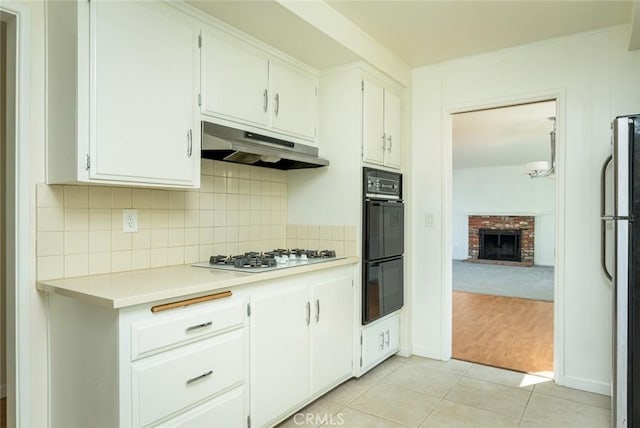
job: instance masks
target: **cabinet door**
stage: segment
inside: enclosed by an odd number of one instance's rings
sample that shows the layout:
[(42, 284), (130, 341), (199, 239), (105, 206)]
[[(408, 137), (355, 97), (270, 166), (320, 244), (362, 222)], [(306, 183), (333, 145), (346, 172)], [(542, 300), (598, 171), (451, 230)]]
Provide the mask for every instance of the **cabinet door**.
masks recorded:
[(309, 394), (309, 373), (310, 325), (306, 322), (310, 317), (308, 310), (308, 287), (302, 284), (298, 286), (284, 286), (278, 291), (253, 298), (251, 304), (250, 328), (251, 332), (251, 400), (253, 425), (261, 427), (308, 398)]
[(271, 66), (272, 98), (272, 126), (274, 130), (311, 140), (315, 139), (317, 120), (317, 79), (303, 71), (278, 62), (272, 61)]
[(389, 90), (384, 90), (384, 125), (386, 137), (386, 150), (384, 158), (384, 162), (386, 166), (399, 168), (401, 164), (401, 137), (400, 133), (401, 125), (401, 104), (400, 97), (395, 93)]
[(346, 276), (313, 286), (311, 291), (313, 320), (312, 347), (312, 386), (312, 394), (319, 392), (334, 383), (352, 374), (353, 343), (353, 297), (352, 276)]
[(268, 91), (269, 62), (266, 56), (259, 51), (226, 38), (226, 36), (211, 33), (203, 32), (202, 38), (201, 61), (201, 90), (202, 102), (201, 113), (233, 121), (264, 127), (268, 125), (269, 96)]
[(379, 323), (375, 325), (367, 328), (362, 332), (363, 337), (361, 354), (362, 362), (362, 370), (368, 370), (373, 365), (381, 360), (385, 352), (385, 336), (383, 328)]
[(364, 78), (363, 83), (363, 150), (363, 161), (378, 164), (383, 164), (386, 145), (384, 130), (384, 92), (383, 88)]
[(399, 350), (400, 344), (400, 320), (397, 316), (389, 319), (384, 329), (385, 339), (385, 349), (387, 356), (393, 354)]
[(194, 186), (199, 185), (200, 145), (199, 128), (195, 119), (197, 57), (197, 31), (168, 6), (144, 2), (91, 2), (91, 23), (90, 132), (90, 178), (97, 179)]
[(399, 350), (399, 334), (400, 330), (399, 323), (399, 315), (393, 315), (373, 325), (366, 327), (362, 333), (363, 337), (362, 348), (362, 370), (366, 371), (378, 364)]

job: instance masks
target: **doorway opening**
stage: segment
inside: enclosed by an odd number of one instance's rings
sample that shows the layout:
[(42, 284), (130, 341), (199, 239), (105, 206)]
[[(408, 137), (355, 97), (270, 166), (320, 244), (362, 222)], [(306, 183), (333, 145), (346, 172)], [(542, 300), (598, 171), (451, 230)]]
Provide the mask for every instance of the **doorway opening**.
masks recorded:
[(26, 99), (29, 71), (27, 58), (29, 22), (28, 9), (19, 3), (4, 2), (0, 7), (0, 95), (0, 330), (0, 390), (3, 396), (1, 422), (7, 426), (29, 426), (29, 417), (24, 416), (28, 408), (19, 404), (28, 402), (23, 398), (29, 395), (29, 386), (21, 381), (28, 379), (28, 358), (19, 358), (18, 355), (28, 356), (28, 299), (29, 289), (27, 285), (29, 278), (28, 264), (30, 244), (28, 155), (29, 151), (28, 130), (28, 112)]
[(458, 359), (518, 371), (553, 377), (555, 234), (556, 216), (555, 201), (555, 162), (556, 100), (543, 101), (453, 114), (452, 252), (452, 357)]

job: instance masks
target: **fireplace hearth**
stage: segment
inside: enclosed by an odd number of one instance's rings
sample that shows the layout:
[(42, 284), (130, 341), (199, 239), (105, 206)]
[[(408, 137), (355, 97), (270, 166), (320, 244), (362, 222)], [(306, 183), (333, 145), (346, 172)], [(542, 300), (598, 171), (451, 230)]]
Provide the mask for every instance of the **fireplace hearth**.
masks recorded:
[(505, 264), (520, 266), (532, 266), (534, 262), (534, 246), (535, 216), (490, 216), (472, 215), (468, 217), (469, 226), (468, 230), (469, 248), (469, 257), (466, 261), (482, 263)]

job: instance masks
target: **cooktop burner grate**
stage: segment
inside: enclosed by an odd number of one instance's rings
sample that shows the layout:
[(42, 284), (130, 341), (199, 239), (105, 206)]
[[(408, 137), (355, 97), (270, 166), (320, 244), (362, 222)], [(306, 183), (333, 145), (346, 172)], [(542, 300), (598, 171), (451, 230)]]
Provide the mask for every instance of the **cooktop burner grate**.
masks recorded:
[(200, 263), (192, 265), (199, 267), (207, 267), (217, 269), (248, 271), (260, 271), (278, 269), (330, 260), (336, 258), (336, 254), (335, 250), (310, 250), (297, 248), (295, 249), (275, 249), (271, 251), (263, 252), (252, 251), (237, 255), (217, 255), (211, 256), (208, 263)]

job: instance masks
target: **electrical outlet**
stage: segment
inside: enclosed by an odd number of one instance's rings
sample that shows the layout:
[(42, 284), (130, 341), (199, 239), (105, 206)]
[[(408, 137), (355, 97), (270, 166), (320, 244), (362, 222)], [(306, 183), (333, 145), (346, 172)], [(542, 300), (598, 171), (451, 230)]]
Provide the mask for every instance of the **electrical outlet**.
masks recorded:
[(127, 233), (138, 232), (138, 212), (134, 208), (130, 210), (123, 210), (123, 232)]

